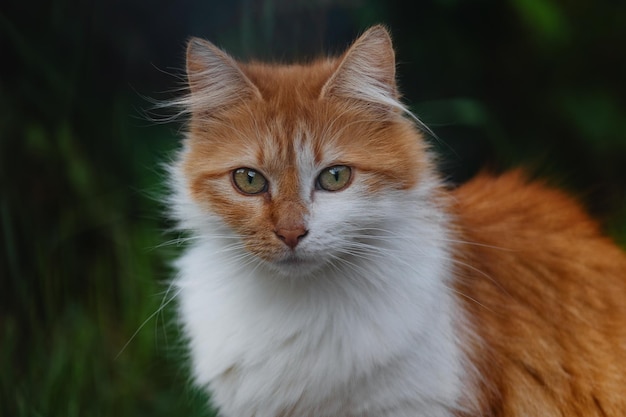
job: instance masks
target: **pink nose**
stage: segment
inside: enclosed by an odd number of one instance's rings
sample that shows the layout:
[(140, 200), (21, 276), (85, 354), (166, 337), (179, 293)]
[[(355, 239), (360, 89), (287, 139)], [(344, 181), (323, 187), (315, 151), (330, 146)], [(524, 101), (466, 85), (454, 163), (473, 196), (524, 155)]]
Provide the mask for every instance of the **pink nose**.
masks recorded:
[(293, 229), (279, 228), (274, 231), (278, 238), (282, 240), (286, 245), (293, 249), (297, 246), (300, 240), (308, 234), (308, 230), (303, 227), (297, 227)]

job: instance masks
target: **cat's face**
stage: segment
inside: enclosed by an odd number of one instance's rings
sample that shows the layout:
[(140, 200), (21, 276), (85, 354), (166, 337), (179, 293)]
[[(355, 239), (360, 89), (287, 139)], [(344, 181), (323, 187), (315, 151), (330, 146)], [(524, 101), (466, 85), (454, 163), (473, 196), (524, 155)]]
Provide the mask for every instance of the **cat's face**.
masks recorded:
[[(208, 212), (217, 215), (237, 237), (245, 251), (285, 274), (310, 272), (350, 254), (359, 254), (360, 243), (386, 222), (402, 219), (397, 206), (403, 194), (415, 187), (427, 165), (422, 142), (412, 124), (394, 107), (371, 99), (384, 95), (395, 101), (395, 84), (371, 86), (372, 78), (364, 78), (355, 65), (366, 65), (380, 72), (393, 71), (393, 53), (391, 49), (375, 52), (365, 47), (380, 39), (373, 39), (360, 47), (358, 42), (339, 60), (318, 62), (305, 66), (273, 66), (237, 64), (210, 44), (193, 43), (188, 52), (188, 70), (195, 102), (182, 166), (189, 191), (195, 203)], [(220, 77), (229, 71), (228, 76), (210, 85), (202, 84), (207, 76)], [(213, 104), (203, 101), (202, 94), (213, 94)], [(380, 78), (393, 80), (393, 74), (380, 74)], [(223, 100), (222, 106), (214, 107), (216, 101)], [(362, 94), (369, 88), (371, 97)], [(374, 51), (382, 47), (374, 44)], [(356, 85), (357, 91), (348, 91)]]

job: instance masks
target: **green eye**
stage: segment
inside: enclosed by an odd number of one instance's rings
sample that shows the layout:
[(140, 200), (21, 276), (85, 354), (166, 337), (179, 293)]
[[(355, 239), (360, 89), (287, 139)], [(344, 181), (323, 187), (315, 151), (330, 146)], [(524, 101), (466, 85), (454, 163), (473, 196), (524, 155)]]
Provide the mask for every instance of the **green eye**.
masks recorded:
[(317, 184), (319, 188), (328, 191), (338, 191), (346, 187), (349, 183), (351, 176), (351, 170), (348, 166), (338, 165), (324, 169), (318, 177)]
[(261, 193), (267, 191), (268, 182), (262, 175), (253, 169), (245, 168), (238, 168), (233, 173), (233, 181), (236, 187), (243, 193), (252, 195)]

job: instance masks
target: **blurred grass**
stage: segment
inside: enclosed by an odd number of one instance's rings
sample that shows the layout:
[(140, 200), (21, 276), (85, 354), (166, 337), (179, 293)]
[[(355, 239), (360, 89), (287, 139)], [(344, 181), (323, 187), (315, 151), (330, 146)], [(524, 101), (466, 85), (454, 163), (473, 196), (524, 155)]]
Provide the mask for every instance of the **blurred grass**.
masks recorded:
[[(188, 415), (200, 415), (206, 400), (189, 390), (188, 378), (180, 361), (184, 356), (169, 308), (159, 309), (172, 296), (167, 293), (169, 249), (158, 247), (167, 237), (163, 232), (167, 224), (159, 219), (161, 208), (149, 197), (151, 185), (162, 181), (155, 169), (140, 165), (149, 162), (147, 149), (135, 149), (128, 162), (140, 164), (135, 173), (114, 165), (102, 172), (97, 161), (100, 156), (83, 148), (81, 134), (72, 132), (67, 122), (61, 122), (58, 128), (24, 127), (22, 148), (10, 150), (14, 159), (3, 161), (3, 189), (2, 213), (3, 239), (3, 279), (0, 365), (4, 371), (0, 383), (2, 416), (56, 416), (166, 415), (182, 412)], [(19, 171), (27, 176), (18, 188), (9, 185)], [(123, 141), (139, 140), (135, 130), (117, 138)], [(144, 146), (166, 148), (153, 137)], [(133, 114), (132, 107), (123, 109)], [(42, 137), (51, 132), (52, 138)]]
[[(0, 16), (1, 50), (6, 51), (6, 61), (16, 65), (3, 68), (0, 86), (0, 186), (2, 191), (0, 203), (0, 272), (2, 287), (0, 301), (0, 416), (212, 415), (206, 408), (207, 397), (191, 389), (184, 363), (184, 352), (173, 318), (171, 305), (159, 310), (168, 300), (169, 261), (176, 251), (159, 246), (171, 237), (164, 232), (169, 225), (162, 217), (162, 208), (154, 197), (164, 192), (158, 166), (177, 145), (176, 127), (154, 126), (140, 115), (148, 105), (136, 90), (155, 92), (154, 74), (145, 82), (126, 60), (133, 49), (116, 49), (115, 41), (96, 21), (95, 10), (69, 2), (40, 3), (43, 15), (30, 15), (28, 5), (12, 5), (11, 13)], [(71, 7), (71, 16), (64, 17), (65, 7)], [(150, 67), (150, 58), (140, 55)]]
[(337, 53), (366, 26), (383, 21), (391, 27), (398, 50), (400, 85), (413, 109), (435, 130), (444, 143), (436, 143), (448, 162), (441, 167), (451, 180), (461, 182), (486, 165), (497, 170), (525, 162), (577, 192), (590, 209), (604, 220), (608, 231), (626, 246), (626, 107), (623, 75), (626, 71), (626, 56), (619, 53), (626, 41), (626, 4), (588, 5), (546, 0), (483, 1), (435, 0), (420, 3), (420, 14), (406, 13), (406, 4), (400, 1), (346, 0), (339, 2), (191, 2), (179, 5), (160, 0), (147, 4), (138, 0), (121, 3), (40, 0), (34, 3), (8, 3), (0, 8), (0, 46), (5, 64), (0, 68), (0, 347), (0, 416), (211, 416), (204, 395), (190, 387), (182, 342), (169, 304), (159, 311), (168, 298), (169, 263), (179, 249), (161, 245), (171, 239), (158, 197), (165, 192), (158, 166), (177, 147), (179, 124), (156, 125), (141, 115), (150, 105), (141, 96), (168, 97), (182, 66), (185, 39), (191, 35), (209, 38), (238, 56), (285, 59), (310, 57), (329, 50)]

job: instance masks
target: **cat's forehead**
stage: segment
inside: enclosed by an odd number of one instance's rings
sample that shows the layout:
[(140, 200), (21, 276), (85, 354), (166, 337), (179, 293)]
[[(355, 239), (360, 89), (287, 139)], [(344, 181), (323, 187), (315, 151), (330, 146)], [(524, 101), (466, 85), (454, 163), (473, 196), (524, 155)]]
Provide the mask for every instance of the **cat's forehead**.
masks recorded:
[(319, 111), (323, 106), (313, 109), (294, 104), (288, 112), (266, 101), (258, 103), (249, 103), (238, 110), (233, 109), (219, 121), (213, 120), (207, 125), (200, 123), (192, 123), (189, 139), (190, 157), (196, 160), (203, 169), (219, 172), (225, 172), (243, 166), (262, 170), (266, 175), (279, 176), (290, 166), (319, 166), (342, 159), (343, 152), (337, 144), (346, 123), (337, 121), (326, 110)]
[(259, 89), (263, 99), (247, 101), (231, 107), (216, 119), (199, 117), (192, 119), (190, 136), (195, 144), (210, 147), (214, 158), (224, 162), (235, 159), (242, 163), (253, 164), (257, 167), (264, 166), (271, 170), (306, 159), (320, 165), (330, 158), (336, 160), (341, 153), (340, 140), (344, 131), (351, 131), (347, 127), (362, 117), (357, 112), (327, 100), (321, 100), (319, 96), (322, 88), (334, 71), (336, 64), (328, 59), (309, 65), (289, 65), (247, 64), (244, 68), (246, 74)]
[(322, 59), (304, 64), (291, 64), (285, 65), (254, 62), (240, 65), (241, 69), (259, 90), (266, 101), (281, 101), (289, 103), (295, 101), (317, 99), (324, 85), (332, 75), (337, 67), (337, 61), (333, 59)]

